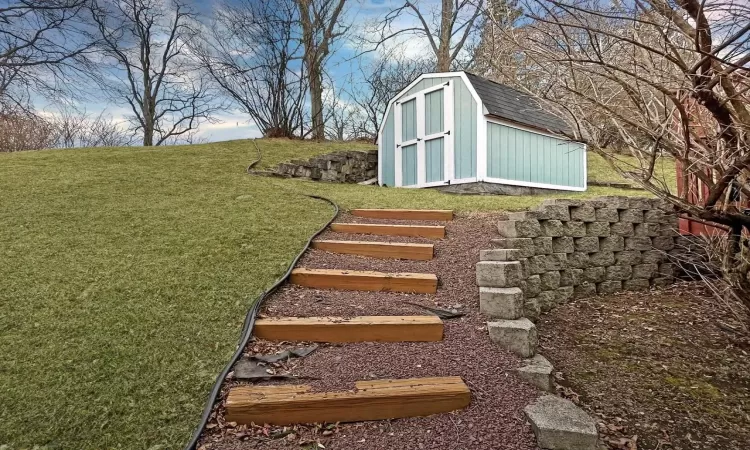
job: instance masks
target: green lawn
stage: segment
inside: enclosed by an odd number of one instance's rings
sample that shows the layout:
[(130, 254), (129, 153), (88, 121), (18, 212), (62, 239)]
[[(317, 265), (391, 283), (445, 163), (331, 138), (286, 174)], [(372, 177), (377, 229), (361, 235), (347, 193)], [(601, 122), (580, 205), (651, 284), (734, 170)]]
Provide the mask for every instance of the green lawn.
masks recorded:
[[(471, 197), (446, 195), (430, 190), (413, 190), (316, 183), (245, 175), (245, 168), (255, 157), (255, 147), (247, 140), (181, 147), (60, 150), (0, 155), (0, 398), (0, 447), (7, 443), (11, 449), (39, 446), (82, 449), (122, 448), (137, 449), (176, 449), (184, 445), (197, 421), (211, 383), (233, 351), (245, 312), (259, 292), (278, 278), (312, 232), (330, 217), (331, 207), (300, 194), (315, 193), (331, 197), (344, 208), (361, 207), (453, 208), (459, 211), (517, 209), (542, 201), (541, 197)], [(276, 140), (262, 141), (263, 166), (336, 149), (351, 149), (352, 144), (314, 144)], [(581, 197), (619, 193), (615, 188), (592, 188)]]

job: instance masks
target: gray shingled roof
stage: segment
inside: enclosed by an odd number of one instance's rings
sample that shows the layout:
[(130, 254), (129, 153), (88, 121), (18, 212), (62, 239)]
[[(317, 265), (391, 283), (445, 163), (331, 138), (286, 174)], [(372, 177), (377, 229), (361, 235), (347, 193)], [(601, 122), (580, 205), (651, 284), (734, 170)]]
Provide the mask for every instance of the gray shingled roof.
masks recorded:
[(554, 132), (565, 132), (570, 129), (563, 120), (543, 109), (535, 99), (526, 94), (508, 86), (494, 82), (470, 73), (465, 72), (484, 105), (488, 113), (493, 116), (542, 130)]

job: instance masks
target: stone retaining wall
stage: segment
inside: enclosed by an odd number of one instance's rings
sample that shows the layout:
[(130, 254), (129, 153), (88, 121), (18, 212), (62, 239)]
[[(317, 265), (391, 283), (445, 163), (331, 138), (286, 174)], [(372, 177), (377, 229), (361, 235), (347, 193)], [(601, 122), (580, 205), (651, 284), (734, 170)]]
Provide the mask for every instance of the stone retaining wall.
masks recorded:
[(583, 201), (562, 199), (547, 200), (539, 207), (531, 211), (507, 214), (497, 225), (501, 238), (492, 241), (497, 248), (481, 251), (481, 260), (477, 265), (477, 281), (480, 287), (480, 300), (483, 312), (494, 318), (513, 319), (525, 317), (535, 320), (540, 314), (575, 297), (583, 297), (626, 290), (636, 291), (674, 283), (675, 267), (668, 260), (668, 255), (675, 247), (675, 239), (679, 241), (676, 216), (671, 205), (660, 200), (622, 197), (601, 197), (596, 199)]
[(368, 151), (342, 151), (315, 157), (307, 161), (301, 160), (294, 160), (283, 163), (267, 171), (259, 171), (254, 173), (261, 175), (266, 175), (299, 178), (306, 178), (317, 181), (325, 181), (347, 183), (359, 183), (377, 177), (377, 149)]

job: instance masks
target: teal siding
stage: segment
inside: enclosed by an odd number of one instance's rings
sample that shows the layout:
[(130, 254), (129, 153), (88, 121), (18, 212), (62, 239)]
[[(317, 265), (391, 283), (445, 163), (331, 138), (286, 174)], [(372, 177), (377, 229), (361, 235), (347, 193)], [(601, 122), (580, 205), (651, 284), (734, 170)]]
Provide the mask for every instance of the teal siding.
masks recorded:
[(386, 118), (383, 126), (382, 141), (380, 144), (381, 148), (381, 152), (378, 163), (382, 168), (382, 178), (380, 181), (381, 185), (395, 186), (395, 136), (394, 113), (392, 109)]
[(416, 108), (416, 98), (409, 101), (404, 103), (403, 102), (401, 115), (402, 125), (402, 141), (407, 141), (417, 138)]
[(436, 86), (443, 83), (455, 78), (451, 77), (440, 77), (438, 78), (434, 78), (424, 79), (419, 82), (413, 87), (405, 93), (402, 97), (407, 97), (425, 89)]
[(402, 148), (402, 185), (405, 186), (413, 185), (417, 184), (417, 148), (416, 144), (408, 146)]
[(583, 170), (585, 153), (583, 144), (568, 141), (488, 122), (487, 130), (488, 156), (488, 176), (492, 178), (584, 188)]
[(444, 128), (444, 90), (438, 90), (425, 95), (425, 134), (428, 135), (441, 132)]
[(443, 146), (444, 138), (437, 138), (425, 142), (425, 158), (426, 182), (436, 182), (444, 180), (444, 157)]
[(477, 111), (477, 104), (467, 87), (460, 78), (456, 78), (456, 84), (454, 88), (454, 128), (455, 132), (454, 141), (454, 156), (455, 178), (459, 179), (464, 178), (474, 178), (477, 174), (477, 128), (478, 124)]

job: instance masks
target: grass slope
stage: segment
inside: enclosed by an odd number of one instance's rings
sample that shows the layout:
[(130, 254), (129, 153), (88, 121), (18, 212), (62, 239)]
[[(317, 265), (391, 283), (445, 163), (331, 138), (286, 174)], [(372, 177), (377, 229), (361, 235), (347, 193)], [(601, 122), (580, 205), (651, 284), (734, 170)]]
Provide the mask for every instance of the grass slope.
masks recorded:
[[(90, 149), (34, 152), (0, 155), (0, 356), (0, 446), (91, 449), (112, 448), (153, 449), (181, 448), (195, 425), (212, 381), (233, 351), (244, 314), (258, 293), (278, 278), (311, 233), (330, 217), (330, 207), (301, 195), (313, 193), (329, 196), (346, 208), (365, 207), (453, 208), (460, 211), (518, 209), (540, 202), (541, 197), (473, 197), (445, 195), (431, 190), (382, 189), (370, 186), (328, 184), (247, 176), (243, 169), (256, 155), (254, 146), (245, 140), (186, 147)], [(265, 168), (284, 160), (353, 147), (349, 144), (314, 144), (265, 139), (261, 144)], [(617, 189), (593, 188), (578, 197), (620, 193)]]

